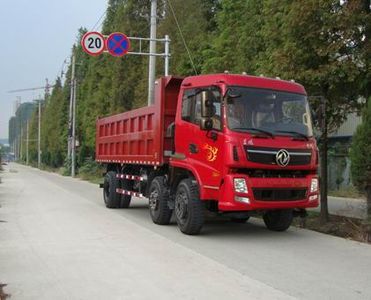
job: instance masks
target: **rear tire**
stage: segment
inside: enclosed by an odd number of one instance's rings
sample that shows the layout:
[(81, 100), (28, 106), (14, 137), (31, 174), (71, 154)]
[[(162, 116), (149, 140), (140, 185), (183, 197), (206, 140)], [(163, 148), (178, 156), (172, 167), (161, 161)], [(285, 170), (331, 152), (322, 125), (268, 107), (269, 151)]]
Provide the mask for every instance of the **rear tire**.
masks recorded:
[[(132, 196), (130, 195), (121, 195), (120, 202), (120, 208), (129, 208), (131, 201)], [(133, 185), (133, 181), (131, 181), (127, 179), (122, 179), (122, 183), (121, 185), (123, 190), (132, 191)]]
[(199, 234), (202, 228), (204, 221), (204, 204), (199, 198), (199, 192), (197, 184), (190, 179), (184, 179), (179, 183), (176, 194), (175, 203), (175, 214), (177, 223), (180, 230), (185, 234), (191, 235), (195, 235)]
[(153, 179), (150, 186), (149, 191), (149, 209), (152, 220), (155, 224), (162, 225), (169, 225), (173, 210), (169, 207), (168, 203), (169, 199), (169, 192), (165, 185), (165, 178), (162, 176), (158, 176)]
[(116, 191), (117, 188), (119, 188), (119, 182), (117, 178), (116, 177), (116, 172), (112, 171), (108, 171), (110, 172), (107, 172), (104, 178), (103, 192), (103, 196), (105, 204), (107, 208), (118, 208), (120, 204), (121, 197), (120, 196)]
[(293, 219), (293, 211), (289, 209), (290, 210), (279, 210), (269, 211), (264, 214), (263, 219), (266, 226), (269, 230), (276, 231), (284, 231), (288, 229), (292, 223)]

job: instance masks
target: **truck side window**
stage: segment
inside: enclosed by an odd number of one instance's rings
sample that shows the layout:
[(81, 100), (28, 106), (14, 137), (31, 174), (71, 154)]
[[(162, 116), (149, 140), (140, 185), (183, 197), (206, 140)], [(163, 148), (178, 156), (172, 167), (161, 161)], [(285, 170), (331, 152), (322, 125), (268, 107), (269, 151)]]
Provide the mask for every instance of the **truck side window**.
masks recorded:
[[(198, 125), (200, 125), (201, 119), (201, 92), (205, 89), (204, 88), (200, 89), (193, 89), (185, 90), (184, 92), (182, 104), (182, 120)], [(217, 130), (221, 130), (221, 95), (219, 89), (214, 87), (209, 87), (213, 93), (214, 97), (213, 101), (214, 103), (215, 115), (212, 117), (213, 121), (213, 128)]]
[(190, 90), (185, 90), (184, 93), (182, 101), (182, 113), (181, 111), (182, 120), (190, 122), (191, 121), (192, 113), (192, 107), (194, 107), (195, 91), (194, 89)]
[(213, 129), (217, 130), (221, 130), (222, 128), (221, 108), (221, 94), (219, 89), (214, 87), (213, 86), (212, 90), (214, 97), (213, 101), (214, 105), (214, 109), (215, 113), (213, 117), (212, 116), (213, 124)]

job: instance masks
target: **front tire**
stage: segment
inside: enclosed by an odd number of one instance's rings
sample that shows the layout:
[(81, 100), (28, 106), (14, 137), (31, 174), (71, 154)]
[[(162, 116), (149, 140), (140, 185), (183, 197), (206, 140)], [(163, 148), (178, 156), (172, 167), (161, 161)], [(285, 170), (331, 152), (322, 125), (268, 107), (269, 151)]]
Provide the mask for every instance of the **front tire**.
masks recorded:
[(290, 210), (279, 210), (269, 211), (264, 214), (263, 219), (266, 226), (269, 230), (276, 231), (285, 231), (289, 228), (292, 223), (293, 219), (293, 211), (289, 209)]
[(120, 196), (116, 191), (117, 188), (119, 188), (119, 182), (117, 178), (116, 177), (116, 172), (112, 171), (108, 171), (110, 172), (107, 172), (104, 178), (103, 192), (103, 196), (105, 204), (107, 208), (118, 208), (120, 204), (121, 197)]
[(169, 200), (169, 194), (168, 190), (165, 185), (165, 179), (163, 176), (155, 177), (151, 183), (149, 191), (149, 209), (152, 220), (155, 224), (162, 225), (169, 225), (173, 210), (170, 209), (168, 204)]
[(175, 214), (177, 223), (180, 230), (185, 234), (191, 235), (195, 235), (199, 234), (202, 228), (204, 221), (204, 204), (199, 198), (199, 192), (197, 184), (190, 179), (184, 179), (179, 183), (176, 194), (175, 203)]

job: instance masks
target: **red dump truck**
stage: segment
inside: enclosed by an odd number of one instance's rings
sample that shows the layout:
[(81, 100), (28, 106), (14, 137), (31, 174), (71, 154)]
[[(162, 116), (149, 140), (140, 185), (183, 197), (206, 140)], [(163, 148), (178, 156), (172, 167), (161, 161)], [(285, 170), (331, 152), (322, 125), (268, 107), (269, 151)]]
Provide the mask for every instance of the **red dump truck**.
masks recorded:
[(198, 234), (203, 226), (205, 210), (241, 223), (246, 221), (251, 215), (261, 214), (268, 229), (276, 231), (287, 230), (295, 216), (305, 216), (305, 208), (319, 206), (319, 185), (317, 173), (318, 161), (318, 149), (313, 135), (311, 115), (305, 89), (295, 82), (255, 76), (224, 74), (212, 74), (184, 78), (170, 76), (161, 78), (156, 81), (154, 105), (99, 119), (96, 124), (96, 161), (107, 166), (102, 186), (105, 205), (109, 208), (128, 208), (133, 197), (148, 197), (150, 215), (154, 223), (162, 225), (169, 224), (173, 212), (179, 228), (184, 234)]

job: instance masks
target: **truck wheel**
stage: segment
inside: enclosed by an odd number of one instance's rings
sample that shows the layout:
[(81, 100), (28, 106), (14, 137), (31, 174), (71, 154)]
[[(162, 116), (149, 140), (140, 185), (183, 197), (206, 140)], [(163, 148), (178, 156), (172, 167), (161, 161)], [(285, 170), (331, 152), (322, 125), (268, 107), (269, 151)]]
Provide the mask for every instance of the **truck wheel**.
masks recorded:
[(168, 204), (169, 198), (169, 194), (164, 182), (164, 176), (159, 176), (154, 178), (150, 186), (149, 193), (149, 209), (152, 220), (156, 224), (162, 225), (166, 225), (170, 223), (171, 216), (173, 211), (169, 208)]
[(112, 171), (108, 171), (110, 172), (107, 172), (104, 178), (103, 195), (105, 204), (107, 208), (116, 208), (119, 206), (120, 202), (120, 196), (116, 191), (117, 188), (119, 183), (116, 177), (116, 173)]
[(290, 226), (293, 220), (293, 214), (292, 210), (275, 210), (273, 211), (269, 211), (264, 214), (263, 219), (266, 226), (269, 230), (276, 231), (283, 231), (287, 230)]
[(241, 224), (246, 223), (249, 219), (249, 217), (245, 217), (243, 218), (231, 218), (231, 220), (233, 223), (237, 223)]
[[(131, 200), (132, 196), (130, 195), (121, 195), (120, 208), (128, 208), (130, 205)], [(133, 186), (133, 182), (127, 179), (122, 179), (122, 188), (123, 190), (132, 191)]]
[(175, 201), (175, 213), (176, 219), (178, 226), (183, 233), (190, 235), (194, 235), (199, 234), (203, 225), (204, 221), (204, 204), (199, 198), (199, 192), (197, 184), (194, 184), (191, 179), (185, 179), (180, 182), (177, 189)]

